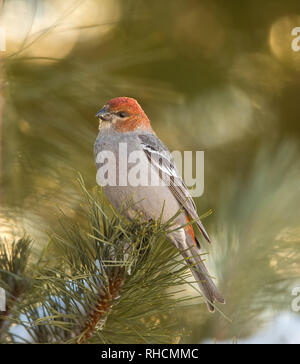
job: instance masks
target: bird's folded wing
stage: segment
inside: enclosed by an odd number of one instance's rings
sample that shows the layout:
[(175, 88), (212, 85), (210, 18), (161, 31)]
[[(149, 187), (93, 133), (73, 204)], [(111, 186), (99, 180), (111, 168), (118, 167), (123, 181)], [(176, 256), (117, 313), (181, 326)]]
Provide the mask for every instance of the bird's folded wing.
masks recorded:
[(208, 242), (210, 242), (209, 237), (199, 218), (196, 207), (187, 187), (179, 173), (176, 167), (172, 156), (166, 146), (153, 134), (137, 135), (141, 142), (143, 149), (153, 167), (154, 166), (158, 171), (160, 177), (167, 186), (168, 186), (179, 203), (184, 209), (189, 217), (196, 221), (197, 226)]

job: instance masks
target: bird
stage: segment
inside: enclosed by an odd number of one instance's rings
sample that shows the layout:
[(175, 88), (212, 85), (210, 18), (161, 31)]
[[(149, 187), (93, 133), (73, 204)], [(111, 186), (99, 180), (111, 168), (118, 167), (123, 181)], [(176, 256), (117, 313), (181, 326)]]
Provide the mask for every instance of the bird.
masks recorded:
[[(94, 145), (94, 151), (97, 170), (97, 183), (103, 187), (106, 196), (114, 208), (122, 212), (130, 219), (135, 218), (137, 213), (146, 221), (154, 220), (161, 218), (162, 223), (169, 221), (176, 215), (174, 219), (175, 228), (167, 236), (179, 251), (188, 265), (200, 289), (210, 312), (214, 311), (216, 302), (224, 304), (225, 300), (213, 281), (200, 255), (201, 244), (195, 235), (191, 222), (195, 223), (201, 235), (210, 243), (210, 238), (198, 216), (197, 209), (187, 187), (177, 169), (171, 154), (168, 149), (158, 137), (152, 128), (149, 118), (135, 99), (128, 97), (116, 97), (107, 102), (96, 115), (99, 120), (99, 132)], [(139, 160), (139, 173), (129, 173), (130, 166)], [(151, 178), (155, 179), (157, 183), (153, 184)], [(110, 172), (111, 178), (107, 177)]]

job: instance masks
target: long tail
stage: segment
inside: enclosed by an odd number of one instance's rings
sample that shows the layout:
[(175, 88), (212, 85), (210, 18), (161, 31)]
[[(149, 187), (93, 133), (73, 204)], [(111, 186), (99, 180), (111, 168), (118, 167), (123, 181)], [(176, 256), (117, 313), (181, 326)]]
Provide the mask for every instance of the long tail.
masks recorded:
[(203, 261), (200, 260), (204, 258), (199, 257), (199, 250), (193, 247), (187, 251), (182, 253), (188, 258), (188, 264), (192, 265), (191, 270), (194, 277), (198, 284), (201, 291), (205, 297), (206, 301), (209, 311), (213, 312), (214, 308), (213, 303), (218, 302), (224, 304), (225, 300), (224, 298), (218, 289), (210, 276), (208, 271)]
[(184, 234), (186, 239), (185, 250), (182, 242), (183, 234), (181, 233), (181, 237), (179, 241), (178, 237), (172, 236), (172, 240), (175, 244), (181, 251), (182, 256), (186, 259), (187, 263), (190, 267), (192, 273), (199, 286), (199, 287), (205, 298), (209, 311), (213, 313), (214, 309), (213, 303), (218, 302), (224, 304), (225, 301), (222, 295), (214, 283), (203, 261), (203, 256), (199, 256), (199, 248), (195, 244), (195, 238), (190, 233)]

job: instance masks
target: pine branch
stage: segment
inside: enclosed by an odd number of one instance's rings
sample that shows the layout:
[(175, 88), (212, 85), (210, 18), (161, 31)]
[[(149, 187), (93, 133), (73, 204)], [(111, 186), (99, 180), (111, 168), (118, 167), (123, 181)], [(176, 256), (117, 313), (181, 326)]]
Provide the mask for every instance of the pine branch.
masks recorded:
[(6, 241), (0, 241), (0, 287), (6, 291), (6, 311), (0, 311), (0, 337), (6, 330), (9, 324), (10, 315), (11, 315), (14, 308), (20, 298), (30, 287), (30, 279), (26, 274), (26, 270), (29, 258), (31, 241), (27, 238), (24, 238), (12, 243), (10, 249)]
[[(79, 224), (63, 216), (61, 220), (61, 230), (56, 232), (39, 262), (30, 265), (31, 278), (34, 283), (33, 287), (21, 296), (26, 299), (17, 302), (8, 320), (10, 324), (5, 333), (5, 342), (65, 343), (169, 343), (177, 340), (183, 333), (177, 326), (174, 314), (189, 298), (178, 298), (176, 294), (190, 275), (189, 270), (178, 252), (166, 238), (167, 231), (172, 228), (172, 222), (167, 226), (154, 221), (145, 223), (137, 219), (132, 222), (127, 221), (105, 204), (101, 190), (97, 190), (91, 195), (81, 182), (85, 198), (85, 213), (86, 219)], [(12, 269), (7, 266), (7, 273)]]
[(120, 295), (120, 289), (124, 282), (124, 271), (120, 270), (116, 276), (109, 279), (109, 286), (104, 294), (100, 294), (98, 303), (92, 311), (89, 318), (81, 331), (82, 333), (79, 338), (77, 342), (79, 344), (85, 343), (93, 334), (94, 331), (101, 328), (101, 326), (104, 322), (105, 318), (110, 312), (115, 301)]

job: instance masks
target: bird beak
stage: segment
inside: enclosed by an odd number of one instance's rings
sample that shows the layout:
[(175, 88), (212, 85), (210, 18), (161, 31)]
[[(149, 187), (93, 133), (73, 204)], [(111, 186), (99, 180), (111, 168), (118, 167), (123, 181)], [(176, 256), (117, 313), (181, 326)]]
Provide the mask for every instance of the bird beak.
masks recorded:
[(111, 121), (112, 116), (107, 107), (106, 105), (105, 107), (104, 107), (99, 111), (98, 112), (96, 115), (96, 116), (99, 120), (101, 124), (101, 121)]

